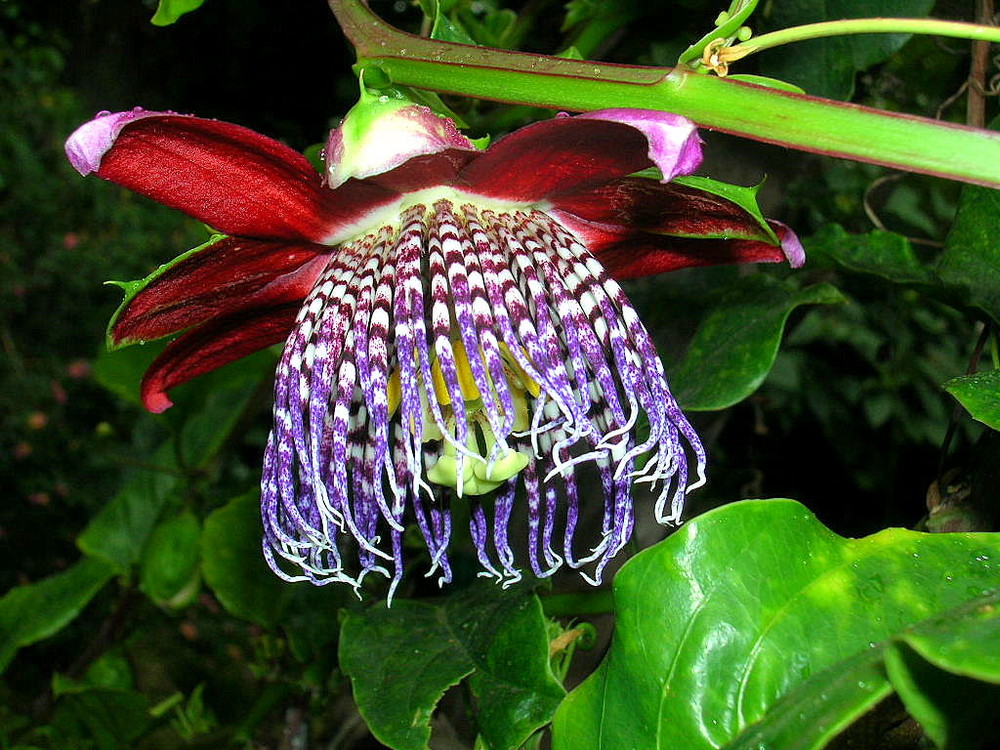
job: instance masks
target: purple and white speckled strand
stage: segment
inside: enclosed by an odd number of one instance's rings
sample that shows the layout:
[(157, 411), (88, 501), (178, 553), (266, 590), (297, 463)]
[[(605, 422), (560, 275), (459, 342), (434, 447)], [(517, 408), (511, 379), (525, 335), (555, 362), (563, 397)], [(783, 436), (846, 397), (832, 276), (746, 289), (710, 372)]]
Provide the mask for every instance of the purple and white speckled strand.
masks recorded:
[[(527, 564), (537, 577), (550, 576), (565, 563), (594, 583), (631, 536), (634, 524), (632, 481), (663, 482), (656, 509), (659, 520), (676, 520), (686, 488), (685, 442), (696, 456), (698, 477), (703, 476), (704, 450), (671, 396), (652, 342), (624, 294), (583, 246), (557, 222), (539, 211), (500, 211), (442, 200), (406, 209), (398, 222), (339, 246), (303, 306), (278, 367), (275, 389), (275, 422), (265, 455), (262, 489), (266, 558), (286, 580), (343, 581), (356, 587), (373, 571), (390, 579), (390, 599), (403, 576), (403, 527), (416, 521), (441, 584), (450, 581), (451, 502), (470, 502), (470, 532), (483, 573), (508, 585), (522, 578), (514, 549), (526, 546)], [(513, 450), (527, 455), (525, 467), (501, 484), (490, 503), (464, 493), (462, 473), (470, 461), (490, 467)], [(603, 500), (601, 530), (587, 555), (575, 552), (582, 500), (578, 466), (595, 466)], [(457, 465), (454, 490), (431, 483), (426, 473), (449, 452)], [(523, 544), (511, 545), (510, 524), (518, 497), (524, 498), (527, 521)], [(640, 443), (633, 432), (640, 413), (647, 415), (651, 434)], [(462, 378), (469, 377), (481, 397), (466, 402)], [(525, 376), (540, 392), (524, 410)], [(635, 472), (634, 458), (650, 453), (644, 468)], [(283, 561), (300, 568), (301, 574), (288, 573)], [(515, 430), (518, 419), (527, 420), (527, 430)]]

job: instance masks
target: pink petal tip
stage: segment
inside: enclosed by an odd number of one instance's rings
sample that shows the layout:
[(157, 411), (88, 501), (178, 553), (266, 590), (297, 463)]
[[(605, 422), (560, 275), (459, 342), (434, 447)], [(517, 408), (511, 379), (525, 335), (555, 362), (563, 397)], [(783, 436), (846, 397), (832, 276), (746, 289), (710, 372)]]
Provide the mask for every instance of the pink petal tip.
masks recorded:
[(129, 111), (115, 113), (101, 112), (92, 120), (79, 127), (66, 141), (65, 150), (70, 163), (80, 174), (85, 176), (98, 170), (104, 155), (110, 150), (122, 129), (132, 121), (148, 117), (177, 114), (169, 112), (148, 111), (137, 107)]
[(769, 220), (769, 223), (775, 231), (781, 244), (781, 247), (790, 266), (794, 268), (798, 268), (804, 265), (806, 258), (804, 248), (796, 234), (793, 230), (783, 223), (775, 220)]
[(676, 176), (690, 174), (695, 171), (702, 161), (701, 141), (694, 123), (683, 116), (654, 110), (620, 108), (596, 111), (577, 116), (582, 118), (608, 120), (628, 125), (642, 132), (648, 143), (648, 157), (661, 171), (664, 183)]

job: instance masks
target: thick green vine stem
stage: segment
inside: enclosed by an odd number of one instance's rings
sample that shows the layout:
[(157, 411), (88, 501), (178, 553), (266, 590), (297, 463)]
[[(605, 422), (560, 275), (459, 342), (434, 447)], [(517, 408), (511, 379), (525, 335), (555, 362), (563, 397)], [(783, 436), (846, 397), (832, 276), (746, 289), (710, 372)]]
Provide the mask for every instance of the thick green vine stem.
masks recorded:
[(401, 32), (385, 23), (359, 0), (328, 0), (347, 37), (355, 45), (360, 65), (381, 69), (395, 84), (485, 99), (574, 111), (621, 107), (635, 107), (669, 111), (689, 117), (703, 127), (805, 151), (862, 161), (996, 188), (1000, 187), (1000, 133), (868, 108), (675, 69), (649, 68), (572, 60), (428, 40)]

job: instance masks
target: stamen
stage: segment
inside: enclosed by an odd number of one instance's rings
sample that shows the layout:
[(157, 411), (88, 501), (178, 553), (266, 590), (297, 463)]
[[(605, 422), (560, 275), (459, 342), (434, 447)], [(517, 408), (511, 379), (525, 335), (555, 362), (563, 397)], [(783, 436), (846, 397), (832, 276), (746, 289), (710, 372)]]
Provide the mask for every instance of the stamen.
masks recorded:
[[(267, 561), (284, 580), (343, 581), (358, 590), (370, 572), (387, 577), (390, 599), (403, 577), (403, 536), (407, 524), (416, 524), (429, 552), (429, 574), (450, 582), (451, 503), (460, 498), (470, 502), (470, 532), (483, 573), (508, 587), (523, 577), (510, 537), (515, 499), (525, 498), (527, 564), (536, 577), (548, 577), (565, 564), (594, 583), (631, 536), (634, 524), (632, 485), (662, 483), (652, 510), (659, 521), (677, 522), (686, 492), (704, 482), (704, 451), (669, 391), (651, 339), (622, 291), (583, 246), (554, 220), (540, 211), (484, 208), (437, 199), (432, 208), (414, 203), (392, 224), (336, 248), (301, 311), (279, 364), (275, 388), (275, 422), (266, 452), (262, 493)], [(599, 530), (584, 540), (580, 498), (600, 495), (603, 505)], [(685, 443), (696, 457), (697, 480), (688, 487)], [(635, 431), (641, 414), (649, 434), (640, 441)], [(583, 491), (591, 480), (600, 483), (598, 492)]]

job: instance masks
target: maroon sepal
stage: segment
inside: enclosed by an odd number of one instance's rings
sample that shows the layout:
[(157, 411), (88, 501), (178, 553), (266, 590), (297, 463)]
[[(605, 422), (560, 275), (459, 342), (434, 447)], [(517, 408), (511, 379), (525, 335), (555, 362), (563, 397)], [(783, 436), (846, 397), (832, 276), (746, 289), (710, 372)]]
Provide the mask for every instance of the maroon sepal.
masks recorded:
[(287, 304), (244, 311), (239, 314), (216, 318), (190, 331), (171, 343), (153, 362), (144, 375), (141, 387), (141, 397), (144, 405), (150, 412), (161, 413), (173, 404), (165, 393), (170, 389), (191, 379), (267, 347), (284, 341), (293, 326), (300, 304), (300, 300)]

